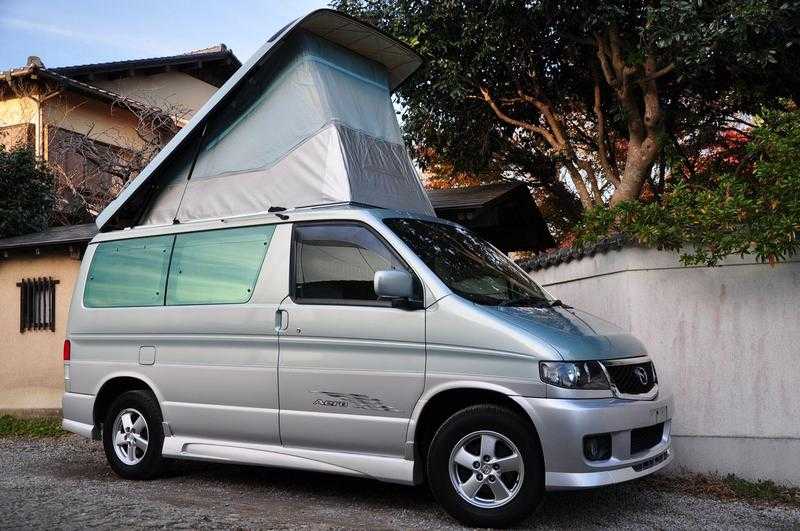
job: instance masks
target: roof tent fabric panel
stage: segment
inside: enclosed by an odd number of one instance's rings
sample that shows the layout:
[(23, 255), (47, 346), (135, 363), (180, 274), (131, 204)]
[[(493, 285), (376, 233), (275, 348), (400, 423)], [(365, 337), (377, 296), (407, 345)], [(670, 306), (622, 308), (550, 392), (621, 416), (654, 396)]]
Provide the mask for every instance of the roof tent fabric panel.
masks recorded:
[(405, 150), (388, 89), (386, 68), (302, 30), (286, 42), (282, 57), (254, 77), (251, 83), (212, 121), (188, 183), (188, 148), (165, 171), (166, 186), (155, 200), (143, 220), (143, 224), (161, 224), (177, 219), (182, 222), (263, 212), (273, 205), (288, 208), (353, 201), (371, 205), (434, 213)]
[[(182, 199), (179, 216), (180, 220), (221, 218), (262, 212), (273, 206), (292, 208), (347, 202), (353, 202), (380, 207), (418, 212), (431, 215), (435, 214), (403, 145), (394, 144), (337, 124), (332, 124), (313, 136), (272, 166), (249, 171), (226, 174), (212, 179), (191, 180)], [(144, 223), (168, 223), (172, 219), (162, 214), (165, 210), (153, 209)]]
[(420, 182), (419, 176), (411, 162), (404, 145), (387, 141), (344, 126), (338, 126), (351, 192), (351, 201), (359, 203), (399, 210), (407, 210), (435, 216), (434, 210)]
[(167, 186), (162, 189), (149, 205), (148, 210), (142, 221), (142, 225), (159, 225), (172, 223), (175, 218), (179, 204), (186, 188), (186, 182), (180, 184)]
[[(190, 180), (183, 196), (178, 217), (181, 221), (220, 218), (265, 212), (271, 205), (289, 208), (351, 201), (348, 178), (345, 170), (339, 137), (336, 127), (331, 125), (310, 138), (277, 162), (269, 167), (227, 174), (208, 179)], [(171, 221), (171, 217), (164, 215), (169, 210), (153, 208), (143, 224), (156, 224)]]
[(142, 218), (144, 224), (163, 224), (172, 223), (175, 218), (181, 198), (187, 183), (192, 158), (194, 154), (193, 150), (184, 150), (168, 162), (165, 167), (164, 172), (169, 179), (163, 182), (159, 191), (151, 201), (148, 207), (147, 212)]
[(225, 110), (214, 118), (191, 179), (213, 178), (230, 172), (238, 172), (268, 167), (331, 122), (338, 122), (391, 142), (402, 143), (401, 135), (391, 103), (386, 68), (302, 30), (293, 35), (286, 43), (280, 59), (254, 77), (248, 88), (235, 98)]
[[(209, 100), (192, 118), (189, 122), (147, 166), (97, 218), (97, 226), (103, 231), (142, 223), (143, 213), (154, 211), (153, 197), (157, 205), (164, 206), (160, 193), (165, 193), (166, 181), (174, 181), (175, 174), (165, 175), (165, 165), (185, 150), (194, 155), (202, 134), (220, 115), (228, 110), (232, 100), (259, 79), (260, 71), (266, 68), (274, 69), (273, 64), (284, 64), (285, 46), (298, 32), (306, 31), (333, 43), (380, 65), (387, 69), (389, 90), (393, 91), (420, 66), (422, 60), (413, 49), (379, 30), (344, 14), (330, 9), (318, 9), (288, 24), (260, 48)], [(263, 81), (258, 88), (262, 91), (265, 87)]]
[(372, 58), (385, 65), (389, 73), (390, 88), (393, 90), (421, 65), (421, 60), (414, 52), (391, 37), (373, 28), (339, 13), (329, 13), (322, 16), (313, 16), (303, 21), (302, 26), (320, 36), (356, 52), (363, 56)]
[[(245, 87), (217, 114), (211, 118), (200, 147), (185, 145), (162, 170), (162, 188), (150, 203), (142, 224), (164, 224), (176, 219), (182, 222), (260, 213), (274, 206), (290, 208), (352, 201), (374, 206), (416, 211), (432, 215), (433, 211), (405, 149), (391, 100), (386, 67), (301, 29), (286, 40), (278, 57), (256, 71)], [(189, 181), (187, 177), (195, 153), (197, 157)]]

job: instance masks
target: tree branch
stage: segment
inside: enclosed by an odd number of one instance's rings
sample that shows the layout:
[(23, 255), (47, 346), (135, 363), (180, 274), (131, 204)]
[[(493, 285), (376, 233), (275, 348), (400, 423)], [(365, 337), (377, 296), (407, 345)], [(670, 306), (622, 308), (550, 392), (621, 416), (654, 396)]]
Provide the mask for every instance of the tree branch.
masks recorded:
[(626, 66), (622, 54), (620, 39), (616, 29), (612, 27), (608, 31), (608, 43), (602, 34), (596, 33), (597, 56), (606, 81), (614, 90), (618, 101), (625, 112), (629, 130), (630, 142), (637, 145), (642, 142), (645, 134), (645, 128), (641, 118), (640, 111), (634, 100), (629, 81), (631, 75), (636, 71), (634, 67)]
[(599, 159), (600, 165), (603, 170), (606, 177), (617, 189), (620, 185), (619, 175), (609, 160), (606, 142), (605, 117), (602, 108), (602, 97), (599, 77), (595, 71), (594, 100), (594, 110), (597, 120), (597, 141)]
[(666, 66), (648, 75), (640, 81), (646, 82), (653, 81), (668, 74), (673, 71), (675, 67), (675, 63), (671, 63)]
[(593, 202), (596, 205), (602, 205), (602, 195), (600, 191), (598, 180), (594, 169), (589, 161), (580, 159), (578, 161), (578, 166), (586, 172), (586, 177), (591, 187)]
[(582, 176), (579, 170), (571, 160), (564, 161), (564, 165), (568, 172), (578, 193), (582, 205), (587, 209), (594, 206), (594, 201), (590, 195)]
[(511, 125), (522, 128), (540, 135), (555, 149), (559, 148), (557, 141), (550, 132), (540, 126), (512, 118), (503, 111), (495, 102), (487, 88), (481, 86), (480, 91), (484, 100), (490, 107), (498, 118)]

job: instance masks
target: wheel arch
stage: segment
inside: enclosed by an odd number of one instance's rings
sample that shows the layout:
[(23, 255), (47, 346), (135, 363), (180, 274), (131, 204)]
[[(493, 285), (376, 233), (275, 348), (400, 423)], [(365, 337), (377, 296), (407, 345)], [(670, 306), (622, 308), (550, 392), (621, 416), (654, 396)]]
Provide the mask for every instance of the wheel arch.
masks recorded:
[(433, 388), (424, 393), (417, 403), (410, 421), (407, 436), (407, 447), (413, 450), (406, 456), (414, 459), (414, 483), (424, 483), (425, 456), (429, 445), (437, 428), (452, 414), (466, 407), (479, 404), (494, 404), (507, 407), (521, 415), (527, 421), (541, 448), (541, 439), (530, 411), (521, 404), (512, 390), (501, 385), (487, 382), (461, 381), (453, 381)]
[(99, 429), (103, 423), (109, 407), (114, 400), (122, 393), (133, 390), (144, 390), (152, 392), (160, 406), (162, 399), (161, 395), (152, 381), (145, 376), (134, 372), (119, 372), (108, 375), (98, 386), (95, 396), (93, 407), (93, 413), (94, 431), (99, 432)]

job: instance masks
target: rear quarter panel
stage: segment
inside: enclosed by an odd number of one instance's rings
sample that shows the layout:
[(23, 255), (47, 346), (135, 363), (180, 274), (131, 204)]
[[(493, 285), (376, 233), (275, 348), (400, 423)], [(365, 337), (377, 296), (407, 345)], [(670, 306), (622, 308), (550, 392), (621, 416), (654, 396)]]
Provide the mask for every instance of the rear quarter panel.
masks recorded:
[[(119, 376), (128, 376), (140, 379), (149, 385), (161, 404), (164, 417), (176, 435), (190, 435), (269, 443), (278, 442), (277, 362), (278, 358), (275, 312), (280, 301), (287, 294), (288, 272), (288, 225), (275, 231), (252, 298), (248, 303), (236, 304), (115, 308), (88, 308), (83, 305), (84, 284), (97, 245), (90, 245), (84, 258), (72, 300), (68, 326), (68, 337), (73, 345), (70, 365), (71, 393), (96, 395), (106, 381)], [(155, 363), (150, 365), (139, 364), (139, 349), (142, 345), (156, 347)]]

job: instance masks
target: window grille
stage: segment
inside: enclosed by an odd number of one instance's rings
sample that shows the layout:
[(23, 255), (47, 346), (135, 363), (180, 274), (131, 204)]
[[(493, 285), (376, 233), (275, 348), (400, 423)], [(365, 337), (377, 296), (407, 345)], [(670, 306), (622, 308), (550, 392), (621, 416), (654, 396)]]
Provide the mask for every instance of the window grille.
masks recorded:
[(55, 286), (60, 282), (50, 277), (24, 279), (16, 285), (20, 288), (20, 332), (35, 330), (46, 330), (55, 331)]

